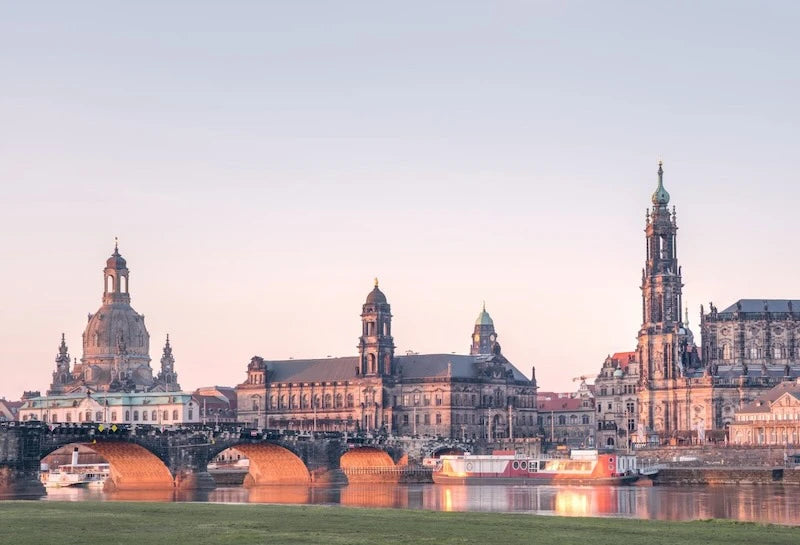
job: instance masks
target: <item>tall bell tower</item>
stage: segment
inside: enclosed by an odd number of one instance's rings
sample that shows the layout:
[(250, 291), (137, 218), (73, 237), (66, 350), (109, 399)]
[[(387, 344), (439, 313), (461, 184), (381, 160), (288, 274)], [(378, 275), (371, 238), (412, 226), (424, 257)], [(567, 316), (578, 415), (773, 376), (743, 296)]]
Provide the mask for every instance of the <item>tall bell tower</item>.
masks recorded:
[(677, 400), (673, 400), (670, 393), (684, 373), (680, 351), (680, 338), (682, 298), (682, 287), (681, 270), (677, 258), (677, 228), (675, 208), (670, 212), (668, 208), (670, 197), (663, 184), (663, 166), (659, 160), (657, 187), (651, 198), (652, 208), (646, 213), (646, 260), (642, 275), (642, 325), (638, 335), (638, 354), (641, 365), (641, 409), (640, 420), (656, 432), (669, 432), (678, 429)]
[(384, 294), (379, 288), (378, 280), (376, 277), (374, 288), (368, 295), (362, 309), (362, 334), (359, 340), (359, 373), (363, 376), (374, 376), (391, 375), (393, 371), (394, 342), (391, 333), (391, 309)]

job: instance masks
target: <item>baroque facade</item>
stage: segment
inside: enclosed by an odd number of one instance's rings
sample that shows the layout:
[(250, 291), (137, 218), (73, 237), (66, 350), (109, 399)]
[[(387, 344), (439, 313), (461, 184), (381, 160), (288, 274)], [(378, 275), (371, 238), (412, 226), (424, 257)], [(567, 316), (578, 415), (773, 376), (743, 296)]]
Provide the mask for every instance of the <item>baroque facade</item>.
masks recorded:
[(760, 396), (754, 401), (745, 405), (736, 412), (735, 419), (730, 425), (730, 440), (731, 444), (750, 445), (800, 445), (800, 385), (795, 381), (787, 381), (779, 384)]
[(639, 364), (636, 358), (636, 352), (619, 352), (607, 357), (600, 372), (595, 381), (596, 416), (597, 422), (596, 445), (608, 447), (627, 446), (637, 429), (639, 370)]
[(116, 245), (103, 271), (103, 289), (102, 304), (96, 313), (88, 315), (88, 321), (83, 336), (83, 354), (79, 362), (71, 360), (63, 333), (55, 361), (56, 365), (48, 395), (62, 395), (76, 392), (119, 391), (180, 391), (174, 366), (174, 358), (168, 335), (161, 360), (161, 372), (154, 378), (149, 353), (150, 337), (144, 323), (144, 316), (138, 313), (130, 306), (129, 273), (126, 262)]
[(491, 318), (484, 307), (475, 323), (469, 355), (441, 354), (418, 354), (396, 355), (392, 329), (391, 308), (377, 281), (362, 307), (358, 355), (351, 357), (275, 361), (256, 356), (248, 364), (246, 381), (237, 386), (238, 420), (257, 427), (349, 431), (379, 431), (400, 435), (425, 435), (470, 438), (532, 437), (538, 435), (535, 374), (531, 381), (504, 357)]
[(642, 326), (639, 332), (636, 359), (640, 364), (639, 372), (637, 433), (640, 441), (652, 431), (665, 438), (687, 439), (693, 437), (709, 437), (708, 431), (724, 429), (733, 422), (735, 411), (781, 381), (789, 380), (800, 374), (796, 323), (800, 323), (800, 313), (794, 313), (794, 304), (800, 305), (800, 301), (768, 301), (742, 300), (721, 312), (712, 305), (708, 314), (701, 308), (702, 349), (698, 350), (688, 326), (688, 316), (682, 320), (682, 273), (677, 257), (677, 222), (675, 208), (668, 209), (670, 197), (663, 185), (663, 168), (659, 162), (657, 189), (652, 196), (652, 207), (646, 215), (646, 260), (642, 275)]

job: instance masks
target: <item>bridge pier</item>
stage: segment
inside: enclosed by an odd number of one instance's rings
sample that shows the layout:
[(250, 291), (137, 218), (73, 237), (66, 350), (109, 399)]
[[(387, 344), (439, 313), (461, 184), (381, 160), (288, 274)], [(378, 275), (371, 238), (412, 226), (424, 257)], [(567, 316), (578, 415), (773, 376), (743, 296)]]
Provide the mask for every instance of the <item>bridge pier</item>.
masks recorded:
[(216, 482), (208, 471), (197, 471), (190, 469), (184, 469), (177, 472), (174, 477), (175, 481), (175, 488), (182, 491), (197, 490), (211, 490), (216, 488)]
[(29, 498), (33, 499), (43, 497), (46, 493), (45, 489), (38, 477), (38, 467), (32, 470), (28, 468), (19, 468), (7, 466), (0, 466), (0, 499), (22, 499)]

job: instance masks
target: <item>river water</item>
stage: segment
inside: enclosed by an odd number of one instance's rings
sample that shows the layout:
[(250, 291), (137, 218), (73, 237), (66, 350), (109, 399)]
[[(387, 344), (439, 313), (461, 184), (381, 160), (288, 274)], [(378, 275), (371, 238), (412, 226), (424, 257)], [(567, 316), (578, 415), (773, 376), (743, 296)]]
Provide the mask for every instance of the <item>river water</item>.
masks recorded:
[(592, 516), (671, 520), (685, 520), (718, 518), (795, 525), (800, 525), (800, 487), (779, 485), (615, 487), (532, 486), (528, 485), (449, 485), (417, 484), (411, 485), (286, 486), (262, 487), (247, 489), (240, 487), (219, 488), (206, 492), (180, 493), (169, 491), (146, 491), (107, 493), (103, 491), (77, 488), (49, 489), (45, 500), (80, 501), (84, 500), (169, 501), (198, 501), (224, 503), (256, 503), (313, 504), (448, 511), (506, 512), (570, 516)]

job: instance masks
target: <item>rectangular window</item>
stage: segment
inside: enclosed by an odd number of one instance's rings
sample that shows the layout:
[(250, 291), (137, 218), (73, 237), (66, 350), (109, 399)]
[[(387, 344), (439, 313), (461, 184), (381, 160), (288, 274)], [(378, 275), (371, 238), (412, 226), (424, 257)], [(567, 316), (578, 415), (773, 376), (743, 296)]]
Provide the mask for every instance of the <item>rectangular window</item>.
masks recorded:
[(426, 413), (424, 415), (424, 424), (429, 425), (430, 423), (430, 414)]
[(437, 412), (435, 419), (437, 425), (443, 424), (442, 423), (442, 415), (438, 413)]
[(405, 414), (403, 416), (403, 425), (407, 425), (406, 426), (409, 424), (409, 415)]

